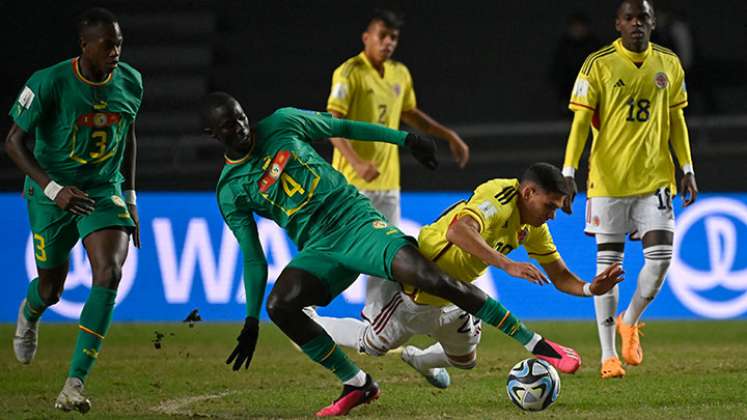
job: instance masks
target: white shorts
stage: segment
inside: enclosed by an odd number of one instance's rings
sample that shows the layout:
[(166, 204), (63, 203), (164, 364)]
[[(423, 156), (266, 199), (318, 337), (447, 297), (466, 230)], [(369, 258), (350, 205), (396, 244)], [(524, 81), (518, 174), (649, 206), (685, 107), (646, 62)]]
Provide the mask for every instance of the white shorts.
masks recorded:
[(618, 234), (635, 233), (635, 237), (642, 238), (647, 232), (655, 230), (662, 230), (674, 232), (675, 227), (671, 193), (668, 187), (663, 187), (652, 194), (627, 197), (592, 197), (587, 200), (586, 209), (586, 223), (585, 232), (591, 234)]
[[(371, 320), (382, 308), (384, 304), (401, 291), (401, 287), (399, 283), (376, 277), (367, 276), (366, 285), (366, 302), (363, 310), (362, 315), (365, 320)], [(360, 192), (371, 200), (374, 207), (385, 216), (391, 225), (398, 226), (400, 222), (400, 190), (383, 190), (379, 191), (369, 190), (361, 190)]]
[(447, 355), (456, 356), (462, 356), (467, 355), (475, 351), (481, 337), (481, 321), (454, 305), (442, 307), (415, 304), (405, 293), (400, 293), (391, 299), (364, 330), (359, 347), (374, 355), (381, 355), (404, 344), (412, 337), (416, 335), (427, 335), (437, 340), (442, 346)]

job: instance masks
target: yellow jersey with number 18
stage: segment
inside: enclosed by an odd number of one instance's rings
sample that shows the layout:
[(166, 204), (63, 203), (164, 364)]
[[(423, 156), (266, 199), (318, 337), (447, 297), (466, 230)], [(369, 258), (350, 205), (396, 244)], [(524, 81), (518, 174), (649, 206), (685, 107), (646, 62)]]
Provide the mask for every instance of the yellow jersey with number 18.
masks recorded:
[[(521, 223), (517, 200), (519, 192), (519, 181), (515, 179), (494, 179), (479, 185), (467, 201), (460, 201), (448, 209), (433, 223), (422, 228), (418, 239), (420, 252), (428, 259), (434, 261), (441, 270), (456, 279), (466, 282), (472, 282), (487, 271), (488, 266), (478, 258), (448, 241), (446, 235), (450, 225), (463, 216), (470, 216), (480, 225), (480, 236), (493, 248), (505, 255), (520, 246), (524, 246), (529, 256), (542, 264), (553, 262), (561, 258), (554, 244), (549, 230), (546, 224), (536, 227)], [(405, 285), (404, 290), (416, 303), (443, 306), (450, 302)]]
[[(347, 119), (380, 124), (393, 129), (399, 129), (401, 113), (416, 108), (416, 100), (411, 75), (404, 64), (391, 60), (385, 60), (383, 77), (372, 66), (364, 52), (348, 60), (336, 69), (333, 75), (331, 92), (326, 106), (329, 112), (337, 112)], [(399, 147), (393, 144), (378, 142), (360, 142), (350, 138), (352, 147), (362, 159), (373, 162), (381, 175), (369, 183), (359, 177), (353, 168), (336, 148), (333, 153), (332, 166), (342, 173), (351, 184), (362, 190), (392, 190), (400, 188)]]
[[(650, 42), (647, 51), (637, 54), (624, 48), (620, 38), (609, 45), (588, 56), (580, 71), (572, 93), (569, 108), (574, 111), (586, 108), (595, 112), (592, 121), (593, 140), (589, 161), (588, 197), (621, 197), (652, 193), (659, 188), (668, 186), (675, 192), (674, 164), (670, 151), (670, 110), (682, 108), (688, 104), (683, 70), (678, 58), (672, 51)], [(567, 156), (563, 166), (578, 168), (578, 156)], [(692, 162), (680, 162), (681, 166)]]

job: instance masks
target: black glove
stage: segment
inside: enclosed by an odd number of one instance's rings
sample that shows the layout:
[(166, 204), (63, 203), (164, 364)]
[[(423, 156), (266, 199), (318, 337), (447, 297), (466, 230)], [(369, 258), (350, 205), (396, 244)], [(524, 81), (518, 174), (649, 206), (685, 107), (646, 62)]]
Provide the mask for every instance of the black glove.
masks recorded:
[(237, 338), (238, 344), (227, 359), (225, 364), (230, 364), (233, 362), (232, 370), (237, 371), (240, 369), (241, 365), (245, 363), (245, 368), (248, 369), (254, 353), (258, 337), (259, 330), (258, 319), (251, 317), (247, 317), (241, 332)]
[(410, 132), (405, 139), (405, 145), (412, 153), (416, 160), (428, 168), (434, 170), (439, 166), (435, 156), (436, 149), (436, 145), (434, 140), (428, 137), (421, 137)]

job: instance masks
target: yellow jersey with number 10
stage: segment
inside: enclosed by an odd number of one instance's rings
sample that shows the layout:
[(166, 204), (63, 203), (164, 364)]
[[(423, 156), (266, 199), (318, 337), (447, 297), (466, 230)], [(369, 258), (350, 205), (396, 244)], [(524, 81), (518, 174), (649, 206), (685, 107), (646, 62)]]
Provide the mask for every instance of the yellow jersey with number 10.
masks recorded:
[[(466, 282), (472, 282), (487, 271), (488, 266), (478, 258), (449, 242), (446, 237), (450, 225), (463, 216), (471, 216), (480, 226), (480, 234), (490, 246), (505, 255), (520, 246), (524, 246), (529, 256), (541, 263), (550, 263), (561, 258), (554, 244), (549, 230), (546, 224), (537, 227), (521, 224), (517, 200), (519, 192), (519, 181), (515, 179), (494, 179), (479, 185), (467, 201), (460, 201), (448, 209), (433, 223), (422, 228), (418, 239), (420, 251), (426, 258), (435, 262), (440, 269), (455, 279)], [(404, 290), (416, 303), (443, 306), (450, 302), (405, 285)]]
[[(344, 118), (383, 125), (393, 129), (399, 129), (401, 113), (416, 108), (416, 100), (411, 75), (404, 64), (391, 60), (385, 61), (383, 78), (373, 67), (363, 51), (360, 54), (348, 60), (336, 69), (333, 75), (331, 92), (327, 104), (327, 111), (340, 113)], [(350, 138), (352, 147), (362, 159), (373, 162), (381, 175), (369, 183), (359, 177), (353, 168), (336, 148), (333, 153), (332, 166), (342, 173), (351, 184), (362, 190), (394, 190), (400, 188), (400, 171), (398, 146), (392, 144), (379, 142), (361, 142)]]
[[(647, 50), (639, 54), (628, 51), (623, 46), (620, 38), (609, 45), (588, 56), (580, 71), (572, 93), (569, 108), (574, 111), (586, 108), (595, 112), (592, 122), (593, 140), (589, 161), (588, 196), (622, 197), (651, 193), (662, 187), (668, 186), (675, 193), (674, 163), (670, 151), (670, 111), (687, 106), (687, 95), (683, 70), (678, 58), (672, 51), (650, 42)], [(572, 163), (568, 157), (564, 165), (578, 168), (578, 161)], [(692, 162), (679, 162), (683, 165)]]

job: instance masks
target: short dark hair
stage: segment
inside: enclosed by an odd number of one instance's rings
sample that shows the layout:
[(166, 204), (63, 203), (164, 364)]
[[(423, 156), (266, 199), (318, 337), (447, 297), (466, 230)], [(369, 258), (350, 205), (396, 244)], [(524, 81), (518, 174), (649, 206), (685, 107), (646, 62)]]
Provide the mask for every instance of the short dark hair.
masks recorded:
[(655, 9), (654, 0), (620, 0), (618, 3), (617, 7), (615, 10), (616, 16), (620, 11), (622, 7), (625, 3), (630, 3), (632, 6), (632, 2), (635, 1), (642, 4), (642, 3), (647, 2), (654, 11)]
[(404, 17), (402, 14), (386, 9), (375, 9), (372, 14), (368, 24), (369, 25), (375, 21), (381, 21), (386, 27), (399, 30), (404, 26)]
[(542, 162), (531, 165), (524, 173), (522, 177), (522, 182), (530, 181), (538, 185), (543, 190), (548, 193), (558, 193), (564, 195), (568, 195), (569, 193), (565, 180), (559, 168), (551, 164)]
[(118, 21), (117, 17), (110, 11), (104, 8), (96, 7), (85, 11), (79, 16), (77, 25), (79, 34), (81, 34), (88, 28), (103, 24), (112, 24)]
[(228, 93), (219, 91), (215, 91), (206, 95), (201, 101), (200, 116), (202, 128), (209, 128), (211, 124), (211, 118), (212, 112), (216, 109), (224, 106), (231, 101), (236, 101), (236, 99)]

